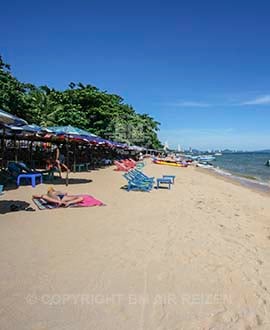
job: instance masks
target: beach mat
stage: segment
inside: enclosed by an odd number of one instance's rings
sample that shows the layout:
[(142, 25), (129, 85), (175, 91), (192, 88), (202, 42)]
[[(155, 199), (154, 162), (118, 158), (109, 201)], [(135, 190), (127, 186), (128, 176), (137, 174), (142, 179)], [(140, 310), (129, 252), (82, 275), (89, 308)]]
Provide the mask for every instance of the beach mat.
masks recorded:
[[(85, 207), (100, 206), (105, 206), (105, 204), (101, 201), (94, 198), (93, 196), (89, 195), (75, 195), (78, 196), (83, 197), (83, 201), (79, 203), (73, 204), (65, 208)], [(33, 201), (40, 210), (51, 209), (64, 208), (66, 207), (59, 207), (57, 204), (49, 203), (43, 199), (41, 198), (33, 198)]]

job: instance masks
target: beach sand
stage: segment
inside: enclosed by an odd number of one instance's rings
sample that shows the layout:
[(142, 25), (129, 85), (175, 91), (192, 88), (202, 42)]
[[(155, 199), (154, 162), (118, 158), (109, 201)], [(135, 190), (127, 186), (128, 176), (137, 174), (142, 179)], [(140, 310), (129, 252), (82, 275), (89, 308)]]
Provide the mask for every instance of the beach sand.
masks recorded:
[[(161, 189), (149, 193), (129, 192), (119, 188), (126, 183), (120, 172), (115, 172), (110, 168), (84, 173), (71, 174), (72, 182), (67, 189), (71, 193), (88, 193), (107, 204), (103, 207), (58, 209), (29, 212), (22, 211), (0, 215), (0, 330), (43, 330), (84, 330), (125, 329), (130, 330), (187, 329), (270, 329), (270, 194), (259, 193), (193, 167), (181, 168), (148, 164), (145, 168), (145, 173), (157, 177), (163, 174), (176, 174), (176, 181), (171, 190)], [(5, 192), (1, 200), (22, 200), (31, 203), (31, 194), (45, 192), (48, 185), (39, 185), (34, 189), (28, 186)], [(93, 182), (78, 182), (77, 178), (89, 179)], [(67, 190), (64, 185), (56, 185), (58, 189)]]

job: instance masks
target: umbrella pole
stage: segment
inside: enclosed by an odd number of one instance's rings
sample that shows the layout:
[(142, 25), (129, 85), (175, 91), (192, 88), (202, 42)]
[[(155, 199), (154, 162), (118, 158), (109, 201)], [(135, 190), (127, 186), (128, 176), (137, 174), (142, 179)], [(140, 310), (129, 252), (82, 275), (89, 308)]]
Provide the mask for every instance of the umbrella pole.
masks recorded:
[(34, 165), (33, 162), (33, 141), (31, 141), (30, 144), (30, 162), (31, 168), (35, 168), (36, 167), (32, 165)]
[(73, 148), (73, 172), (76, 172), (76, 146), (74, 141)]
[(1, 141), (1, 159), (2, 157), (1, 162), (1, 168), (4, 168), (5, 150), (5, 126), (3, 129), (3, 133)]
[[(69, 160), (69, 140), (67, 137), (66, 142), (67, 157), (67, 161), (66, 164), (67, 162), (67, 166), (68, 168)], [(68, 186), (69, 182), (69, 170), (67, 170), (66, 177), (66, 186)]]
[(15, 162), (19, 161), (18, 160), (18, 151), (16, 143), (16, 133), (14, 136), (14, 141), (15, 155)]

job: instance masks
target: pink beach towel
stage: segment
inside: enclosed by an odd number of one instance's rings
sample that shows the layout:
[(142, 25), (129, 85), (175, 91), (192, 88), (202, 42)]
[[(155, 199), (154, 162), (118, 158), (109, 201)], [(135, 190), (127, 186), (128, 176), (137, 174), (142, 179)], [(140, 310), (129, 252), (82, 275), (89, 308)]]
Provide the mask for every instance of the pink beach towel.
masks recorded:
[[(107, 205), (105, 204), (101, 201), (96, 199), (90, 195), (84, 194), (80, 194), (82, 195), (75, 195), (83, 197), (83, 201), (80, 203), (72, 204), (68, 207), (74, 208), (75, 207), (86, 207), (99, 206), (103, 206)], [(40, 210), (49, 209), (59, 209), (58, 205), (53, 203), (50, 203), (45, 200), (41, 198), (33, 198), (33, 201), (37, 206)]]
[(78, 205), (73, 205), (76, 206), (81, 206), (85, 207), (96, 206), (100, 206), (105, 205), (104, 203), (96, 199), (90, 195), (86, 195), (86, 194), (84, 195), (78, 195), (82, 197), (83, 197), (83, 201), (82, 202), (77, 204)]

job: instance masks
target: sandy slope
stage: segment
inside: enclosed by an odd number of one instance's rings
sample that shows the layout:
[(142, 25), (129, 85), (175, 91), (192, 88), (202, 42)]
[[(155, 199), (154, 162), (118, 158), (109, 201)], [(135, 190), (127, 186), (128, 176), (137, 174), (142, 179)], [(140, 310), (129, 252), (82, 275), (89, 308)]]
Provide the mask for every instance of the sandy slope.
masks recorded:
[[(10, 213), (0, 216), (0, 329), (41, 330), (126, 329), (130, 330), (149, 329), (270, 329), (270, 209), (269, 196), (260, 194), (210, 175), (204, 171), (193, 168), (176, 168), (149, 164), (144, 171), (157, 177), (163, 174), (176, 174), (177, 178), (172, 190), (156, 190), (149, 193), (129, 192), (119, 189), (125, 182), (120, 173), (108, 169), (72, 176), (92, 179), (92, 183), (69, 185), (69, 193), (89, 193), (107, 203), (105, 207)], [(6, 193), (1, 199), (19, 199), (31, 202), (31, 194), (41, 192), (47, 188), (43, 185), (36, 188), (24, 187)]]

